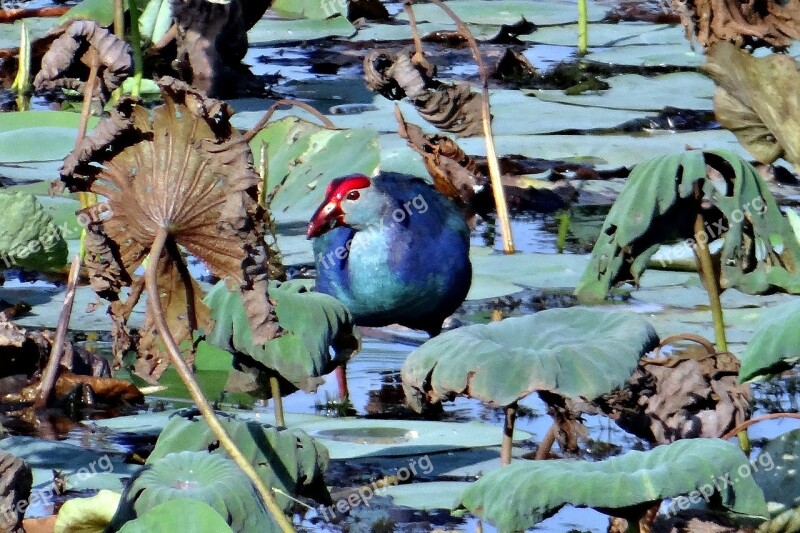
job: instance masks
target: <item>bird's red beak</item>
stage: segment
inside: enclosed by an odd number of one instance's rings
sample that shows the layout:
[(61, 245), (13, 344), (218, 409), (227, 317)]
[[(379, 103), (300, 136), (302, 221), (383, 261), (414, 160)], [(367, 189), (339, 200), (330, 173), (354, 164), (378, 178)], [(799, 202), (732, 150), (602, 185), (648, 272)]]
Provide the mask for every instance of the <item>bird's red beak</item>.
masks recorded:
[(338, 202), (336, 199), (328, 199), (316, 211), (308, 224), (306, 234), (308, 239), (318, 237), (333, 228), (343, 225), (344, 222), (343, 217), (344, 215)]

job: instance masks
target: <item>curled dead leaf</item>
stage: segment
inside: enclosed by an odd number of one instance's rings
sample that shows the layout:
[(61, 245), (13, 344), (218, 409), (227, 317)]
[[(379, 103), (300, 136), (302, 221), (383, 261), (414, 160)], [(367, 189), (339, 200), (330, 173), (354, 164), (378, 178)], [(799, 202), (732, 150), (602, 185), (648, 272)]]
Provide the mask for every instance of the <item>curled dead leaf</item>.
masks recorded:
[(483, 134), (483, 126), (481, 120), (481, 94), (472, 91), (467, 83), (445, 84), (434, 79), (435, 69), (425, 60), (412, 55), (410, 51), (402, 51), (393, 55), (381, 50), (376, 50), (369, 53), (364, 60), (365, 79), (369, 89), (378, 92), (387, 98), (397, 100), (407, 97), (423, 118), (439, 129), (464, 137), (474, 136)]
[[(159, 260), (159, 293), (171, 332), (178, 343), (190, 340), (193, 329), (208, 329), (209, 316), (200, 287), (190, 275), (183, 257), (184, 250), (203, 261), (215, 277), (230, 279), (243, 293), (255, 339), (264, 342), (278, 335), (279, 330), (267, 289), (266, 248), (263, 232), (264, 213), (255, 200), (259, 176), (255, 173), (249, 144), (230, 124), (231, 109), (224, 102), (208, 98), (177, 79), (165, 78), (160, 81), (164, 103), (151, 113), (132, 100), (122, 100), (89, 136), (85, 138), (65, 160), (60, 177), (70, 190), (100, 194), (104, 208), (86, 214), (89, 278), (101, 297), (111, 301), (115, 324), (115, 350), (121, 350), (130, 342), (125, 324), (142, 291), (142, 280), (134, 272), (142, 265), (161, 227), (169, 230), (164, 255)], [(137, 374), (151, 381), (157, 380), (167, 365), (168, 357), (161, 344), (152, 313), (148, 308), (138, 348)], [(115, 303), (122, 299), (121, 287), (132, 286), (133, 290), (124, 304)], [(184, 355), (192, 358), (192, 349)]]
[(132, 61), (130, 47), (125, 41), (116, 37), (106, 29), (99, 26), (97, 22), (86, 20), (75, 20), (61, 30), (61, 34), (52, 44), (42, 59), (41, 68), (33, 82), (37, 91), (61, 87), (83, 92), (85, 87), (86, 71), (92, 64), (96, 56), (99, 65), (98, 76), (99, 83), (94, 85), (95, 96), (105, 103), (111, 94), (132, 71)]

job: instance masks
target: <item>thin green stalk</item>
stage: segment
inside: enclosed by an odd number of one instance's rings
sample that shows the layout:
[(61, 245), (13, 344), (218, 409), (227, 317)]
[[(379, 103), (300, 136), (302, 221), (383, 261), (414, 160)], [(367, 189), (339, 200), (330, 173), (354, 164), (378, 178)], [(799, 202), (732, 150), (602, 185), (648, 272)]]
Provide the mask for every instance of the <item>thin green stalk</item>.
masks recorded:
[(20, 28), (20, 45), (18, 55), (18, 69), (14, 80), (11, 86), (11, 90), (16, 92), (17, 111), (25, 111), (29, 109), (30, 105), (29, 95), (31, 86), (31, 46), (30, 35), (26, 24), (22, 20)]
[(135, 97), (139, 97), (141, 88), (141, 84), (143, 76), (143, 58), (141, 42), (141, 37), (139, 29), (139, 8), (135, 0), (128, 0), (128, 4), (131, 22), (130, 33), (130, 42), (133, 54), (134, 68), (134, 83), (131, 92), (131, 96)]
[(558, 254), (563, 254), (570, 225), (570, 216), (568, 211), (562, 211), (557, 217), (559, 224), (556, 244)]
[[(267, 210), (269, 209), (267, 198), (268, 181), (269, 177), (267, 144), (262, 142), (260, 151), (259, 164), (259, 174), (261, 178), (260, 187), (258, 191), (258, 202), (260, 206)], [(278, 378), (275, 376), (269, 376), (270, 391), (272, 396), (276, 427), (286, 427), (284, 411)]]
[(588, 50), (588, 11), (587, 0), (578, 0), (578, 53), (581, 55), (585, 55)]
[[(695, 243), (696, 241), (695, 251), (699, 264), (699, 272), (704, 282), (709, 298), (714, 326), (715, 336), (715, 344), (719, 352), (728, 352), (723, 313), (720, 297), (720, 289), (718, 280), (715, 274), (712, 257), (707, 245), (707, 239), (704, 226), (705, 222), (703, 218), (702, 213), (698, 212), (695, 220), (694, 229)], [(700, 238), (699, 235), (704, 235), (704, 238)]]
[(114, 11), (113, 26), (113, 31), (115, 36), (120, 39), (124, 39), (124, 0), (114, 0), (113, 7)]
[(274, 495), (236, 445), (218, 419), (213, 408), (204, 395), (191, 369), (182, 356), (180, 350), (169, 328), (159, 296), (158, 285), (158, 263), (169, 237), (169, 231), (165, 226), (158, 230), (149, 254), (150, 260), (145, 272), (145, 281), (147, 293), (147, 302), (153, 314), (157, 328), (167, 349), (171, 363), (186, 387), (190, 395), (209, 427), (218, 439), (220, 444), (251, 481), (262, 499), (266, 508), (273, 517), (283, 533), (295, 533), (294, 527), (275, 499)]

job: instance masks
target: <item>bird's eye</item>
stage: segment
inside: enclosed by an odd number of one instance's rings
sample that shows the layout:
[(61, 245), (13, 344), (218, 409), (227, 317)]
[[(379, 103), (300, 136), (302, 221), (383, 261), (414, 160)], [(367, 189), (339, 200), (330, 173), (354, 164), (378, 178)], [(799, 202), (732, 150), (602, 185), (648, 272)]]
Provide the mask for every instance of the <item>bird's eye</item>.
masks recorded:
[(349, 200), (356, 200), (360, 198), (360, 194), (358, 190), (354, 190), (349, 192), (345, 197)]

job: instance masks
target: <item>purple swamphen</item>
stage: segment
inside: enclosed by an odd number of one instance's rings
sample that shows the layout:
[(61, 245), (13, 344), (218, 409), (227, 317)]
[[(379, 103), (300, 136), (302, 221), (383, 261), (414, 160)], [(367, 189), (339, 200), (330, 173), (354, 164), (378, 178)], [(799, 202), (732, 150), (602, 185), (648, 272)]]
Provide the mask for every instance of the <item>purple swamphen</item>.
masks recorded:
[[(348, 307), (357, 325), (376, 327), (397, 324), (426, 331), (432, 336), (441, 332), (443, 322), (463, 303), (471, 284), (471, 264), (469, 258), (469, 229), (462, 215), (454, 204), (422, 179), (395, 173), (384, 173), (372, 179), (359, 174), (333, 179), (327, 188), (323, 202), (308, 224), (307, 237), (312, 238), (317, 272), (316, 290), (336, 297)], [(337, 370), (340, 393), (344, 398), (348, 394), (344, 367)]]

